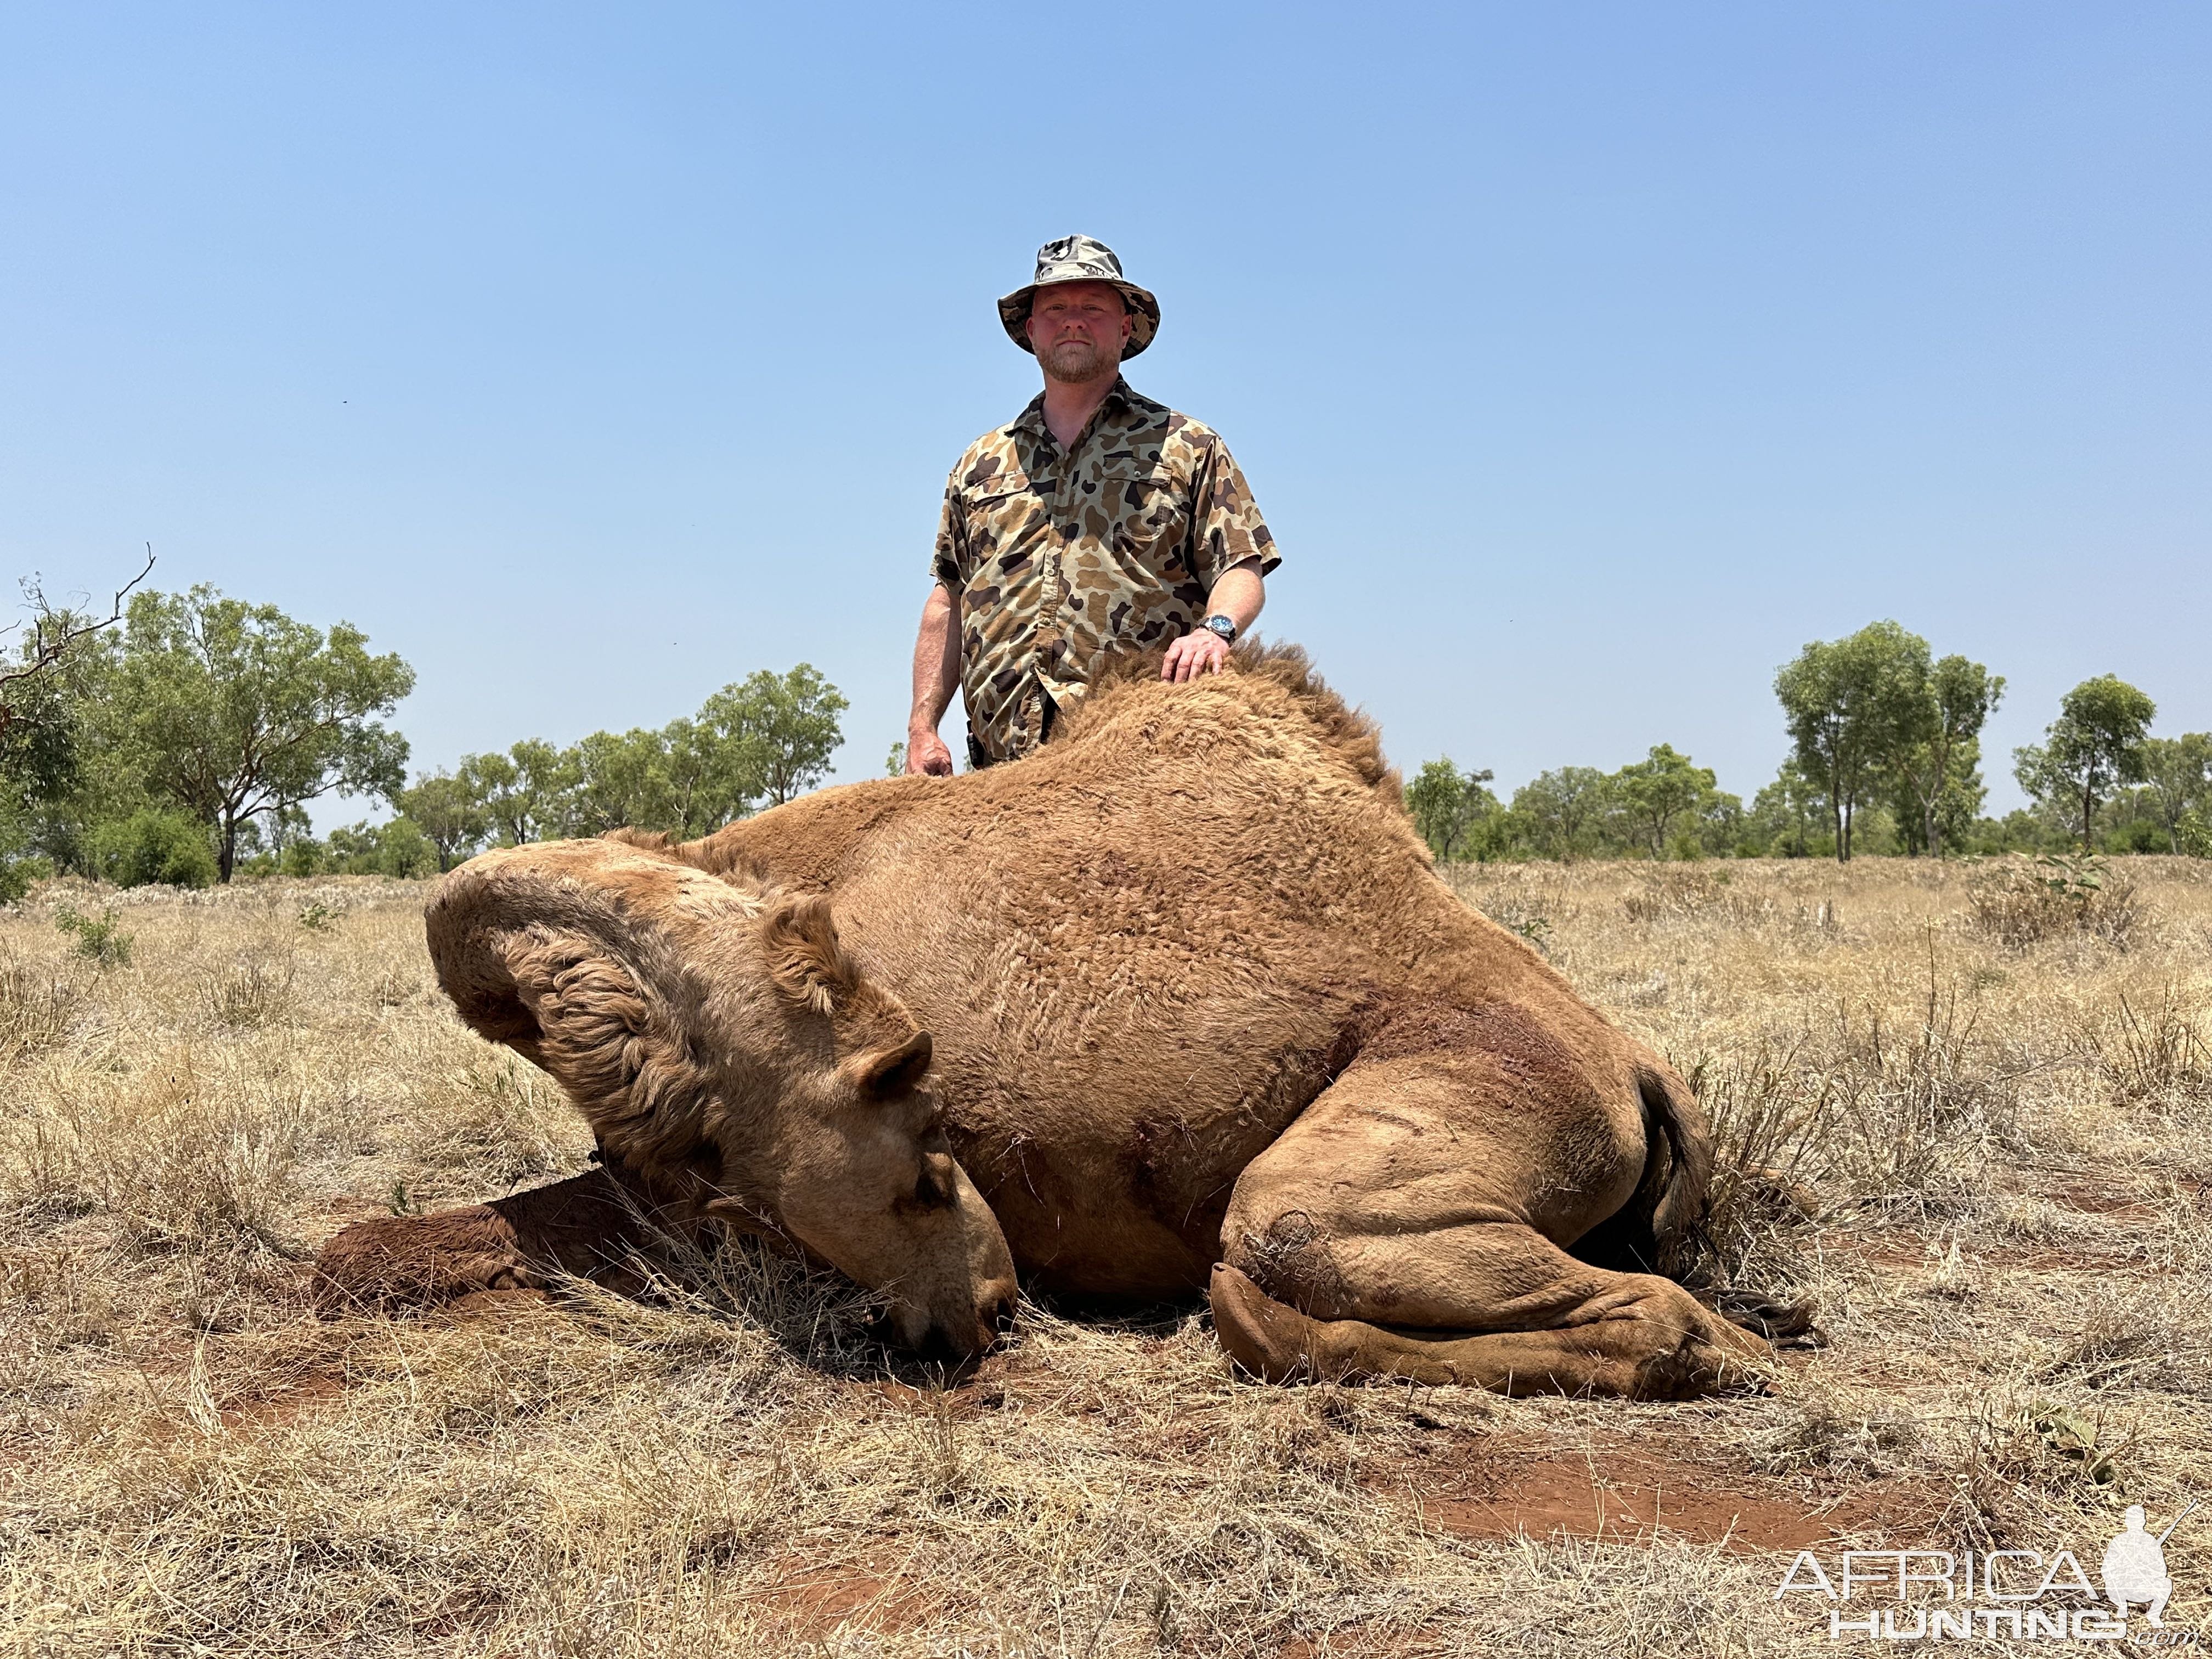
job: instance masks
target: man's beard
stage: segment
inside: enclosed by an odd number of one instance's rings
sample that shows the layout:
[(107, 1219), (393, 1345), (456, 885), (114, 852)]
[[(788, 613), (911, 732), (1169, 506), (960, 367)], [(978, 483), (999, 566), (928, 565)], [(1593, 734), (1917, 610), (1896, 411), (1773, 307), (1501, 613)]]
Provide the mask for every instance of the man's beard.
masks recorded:
[(1085, 385), (1113, 374), (1118, 366), (1118, 354), (1105, 351), (1087, 340), (1075, 339), (1059, 342), (1040, 355), (1040, 361), (1048, 377), (1067, 385)]

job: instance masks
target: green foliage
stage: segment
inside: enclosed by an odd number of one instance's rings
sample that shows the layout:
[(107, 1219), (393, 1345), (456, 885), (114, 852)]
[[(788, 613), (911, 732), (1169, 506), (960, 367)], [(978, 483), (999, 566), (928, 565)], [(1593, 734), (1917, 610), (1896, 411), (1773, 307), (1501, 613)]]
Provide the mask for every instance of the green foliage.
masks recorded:
[(83, 858), (91, 873), (121, 888), (161, 883), (189, 888), (207, 888), (218, 879), (218, 863), (206, 825), (174, 807), (143, 805), (126, 817), (93, 824), (83, 837)]
[(903, 775), (906, 763), (907, 746), (905, 741), (897, 741), (890, 745), (886, 762), (884, 775), (893, 777)]
[(842, 738), (839, 720), (848, 701), (812, 667), (802, 662), (785, 675), (761, 671), (712, 695), (694, 716), (672, 721), (665, 728), (594, 732), (565, 750), (536, 739), (515, 744), (507, 753), (465, 756), (453, 782), (483, 817), (483, 834), (506, 845), (635, 827), (694, 840), (765, 805), (777, 805), (821, 782)]
[(491, 830), (490, 814), (463, 781), (441, 772), (422, 779), (413, 787), (393, 794), (392, 803), (401, 814), (417, 826), (434, 850), (438, 872), (445, 872), (478, 848)]
[(440, 872), (440, 852), (420, 826), (403, 815), (379, 825), (362, 822), (333, 830), (326, 841), (302, 836), (290, 841), (273, 866), (278, 873), (301, 878), (325, 875), (385, 876), (398, 878), (420, 878)]
[(2137, 798), (2144, 816), (2163, 833), (2167, 852), (2206, 856), (2200, 848), (2204, 820), (2212, 815), (2212, 733), (2196, 732), (2172, 738), (2147, 738), (2139, 750), (2143, 784)]
[(115, 911), (107, 908), (99, 918), (88, 917), (64, 903), (55, 910), (56, 927), (74, 939), (75, 953), (105, 968), (126, 965), (130, 961), (135, 936), (119, 928)]
[(2015, 776), (2030, 795), (2072, 820), (2084, 853), (2094, 851), (2096, 810), (2120, 785), (2142, 781), (2145, 775), (2144, 745), (2156, 706), (2147, 695), (2110, 674), (2081, 683), (2063, 698), (2060, 718), (2046, 729), (2045, 743), (2015, 750)]
[(1897, 748), (1887, 758), (1885, 769), (1895, 785), (1899, 822), (1909, 850), (1939, 856), (1947, 838), (1956, 842), (1978, 812), (1986, 792), (1980, 781), (1978, 736), (1989, 715), (2002, 700), (2005, 682), (1982, 665), (1956, 654), (1942, 658), (1928, 672), (1897, 734)]
[(55, 872), (52, 863), (44, 857), (34, 856), (0, 859), (0, 903), (14, 905), (25, 898), (33, 882), (50, 878)]
[(1774, 781), (1763, 787), (1755, 797), (1745, 826), (1746, 849), (1771, 856), (1794, 858), (1833, 855), (1833, 839), (1826, 828), (1827, 814), (1826, 798), (1818, 781), (1807, 774), (1794, 755), (1784, 762)]
[[(18, 652), (39, 670), (0, 690), (0, 901), (52, 864), (121, 883), (228, 881), (236, 872), (426, 874), (449, 869), (482, 847), (587, 835), (626, 824), (693, 838), (820, 784), (840, 744), (847, 700), (811, 665), (751, 674), (710, 696), (696, 714), (659, 730), (594, 732), (568, 749), (531, 738), (406, 784), (406, 741), (383, 723), (415, 681), (397, 655), (372, 655), (361, 632), (341, 622), (326, 632), (201, 585), (184, 593), (140, 592), (123, 611), (119, 634), (100, 634), (93, 620), (40, 609), (40, 641), (65, 636), (64, 653)], [(398, 815), (385, 825), (352, 824), (319, 841), (307, 833), (307, 804), (330, 793), (384, 796)]]
[(1817, 782), (1828, 807), (1836, 857), (1846, 862), (1852, 854), (1854, 820), (1863, 800), (1877, 792), (1887, 772), (1925, 734), (1931, 672), (1927, 642), (1892, 621), (1882, 620), (1839, 641), (1808, 643), (1797, 659), (1778, 672), (1774, 688), (1784, 710), (1796, 760), (1802, 775)]
[[(1716, 804), (1716, 775), (1711, 769), (1699, 768), (1668, 744), (1653, 746), (1645, 760), (1623, 767), (1609, 779), (1609, 793), (1623, 830), (1622, 839), (1639, 847), (1653, 860), (1665, 859), (1674, 846), (1677, 828), (1696, 821)], [(1694, 837), (1688, 844), (1690, 856), (1696, 857), (1698, 845)]]
[(2131, 941), (2137, 919), (2133, 881), (2116, 875), (2106, 860), (2090, 854), (2039, 855), (2027, 865), (2008, 860), (1978, 871), (1970, 887), (1970, 906), (1978, 927), (2007, 945), (2021, 948), (2066, 932), (2094, 933), (2122, 949)]
[(487, 815), (493, 836), (503, 845), (518, 845), (560, 837), (566, 833), (570, 799), (579, 777), (574, 756), (539, 739), (523, 739), (505, 752), (465, 756), (457, 774), (459, 781)]
[(395, 655), (371, 656), (362, 632), (342, 622), (325, 634), (269, 606), (228, 599), (204, 583), (183, 594), (143, 592), (131, 600), (108, 695), (99, 705), (104, 739), (129, 763), (150, 793), (171, 800), (214, 830), (219, 880), (228, 881), (236, 865), (242, 829), (256, 815), (285, 811), (326, 793), (389, 794), (403, 784), (406, 741), (379, 723), (414, 686), (414, 672)]
[(842, 741), (839, 719), (849, 706), (847, 700), (811, 665), (802, 662), (781, 677), (763, 669), (710, 697), (700, 711), (696, 722), (733, 749), (744, 788), (770, 805), (781, 805), (817, 786), (828, 774), (831, 757)]
[(1486, 786), (1494, 775), (1489, 770), (1462, 774), (1448, 757), (1425, 763), (1413, 782), (1405, 787), (1406, 806), (1418, 830), (1438, 862), (1449, 862), (1471, 854), (1471, 832), (1499, 811), (1499, 803)]
[(1609, 780), (1595, 767), (1570, 766), (1543, 773), (1515, 792), (1510, 810), (1525, 843), (1535, 856), (1565, 860), (1597, 854), (1607, 847), (1607, 821), (1614, 806)]

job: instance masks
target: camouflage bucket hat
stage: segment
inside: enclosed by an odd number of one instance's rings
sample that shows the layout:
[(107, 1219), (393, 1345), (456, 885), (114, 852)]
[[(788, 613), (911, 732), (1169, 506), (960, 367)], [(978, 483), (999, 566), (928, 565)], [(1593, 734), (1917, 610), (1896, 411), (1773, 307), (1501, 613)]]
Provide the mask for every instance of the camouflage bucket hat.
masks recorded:
[(1026, 351), (1034, 351), (1024, 333), (1035, 294), (1039, 288), (1076, 281), (1101, 281), (1111, 283), (1121, 292), (1131, 312), (1132, 336), (1122, 355), (1124, 361), (1142, 352), (1154, 339), (1160, 322), (1160, 309), (1153, 294), (1123, 279), (1120, 261), (1109, 247), (1094, 239), (1079, 234), (1058, 239), (1042, 246), (1037, 254), (1035, 276), (1031, 283), (998, 301), (999, 313), (1008, 337)]

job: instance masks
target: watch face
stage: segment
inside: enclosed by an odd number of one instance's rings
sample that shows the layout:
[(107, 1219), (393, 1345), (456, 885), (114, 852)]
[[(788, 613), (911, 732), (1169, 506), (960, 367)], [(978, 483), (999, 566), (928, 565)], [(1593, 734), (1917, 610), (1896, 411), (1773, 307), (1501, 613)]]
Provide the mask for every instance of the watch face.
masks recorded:
[(1236, 630), (1235, 624), (1226, 617), (1210, 617), (1206, 619), (1203, 626), (1225, 641), (1233, 639)]

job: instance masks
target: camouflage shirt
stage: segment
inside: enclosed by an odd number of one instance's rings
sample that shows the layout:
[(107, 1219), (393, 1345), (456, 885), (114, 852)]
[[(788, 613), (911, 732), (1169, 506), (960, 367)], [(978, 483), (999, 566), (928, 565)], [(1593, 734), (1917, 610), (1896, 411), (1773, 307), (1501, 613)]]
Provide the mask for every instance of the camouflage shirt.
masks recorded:
[(961, 595), (963, 690), (971, 735), (991, 759), (1016, 758), (1042, 741), (1045, 696), (1063, 708), (1074, 702), (1110, 653), (1162, 646), (1197, 626), (1216, 580), (1237, 563), (1257, 558), (1263, 575), (1280, 562), (1242, 473), (1216, 433), (1117, 382), (1073, 446), (1063, 452), (1047, 428), (1042, 394), (1012, 423), (978, 439), (962, 457), (948, 480), (932, 573)]

